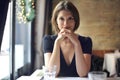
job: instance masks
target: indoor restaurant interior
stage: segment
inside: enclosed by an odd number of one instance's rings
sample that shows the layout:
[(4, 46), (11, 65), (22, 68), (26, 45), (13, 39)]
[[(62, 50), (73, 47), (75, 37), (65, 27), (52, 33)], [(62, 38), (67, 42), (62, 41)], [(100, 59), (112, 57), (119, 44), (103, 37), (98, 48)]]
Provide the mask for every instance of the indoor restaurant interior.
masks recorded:
[[(51, 24), (51, 21), (52, 13), (55, 7), (60, 1), (65, 1), (63, 0), (0, 0), (0, 80), (43, 80), (44, 76), (43, 67), (45, 65), (43, 49), (42, 48), (43, 44), (42, 40), (45, 35), (51, 35), (55, 33), (54, 29)], [(66, 0), (72, 2), (76, 7), (77, 8), (80, 15), (80, 23), (79, 28), (74, 32), (76, 33), (83, 36), (90, 37), (92, 41), (92, 46), (91, 63), (90, 72), (103, 72), (107, 75), (105, 80), (120, 80), (120, 8), (120, 0)], [(47, 79), (50, 80), (98, 80), (96, 79), (89, 79), (89, 76), (85, 77), (55, 77), (55, 79)], [(104, 79), (99, 79), (102, 80)]]

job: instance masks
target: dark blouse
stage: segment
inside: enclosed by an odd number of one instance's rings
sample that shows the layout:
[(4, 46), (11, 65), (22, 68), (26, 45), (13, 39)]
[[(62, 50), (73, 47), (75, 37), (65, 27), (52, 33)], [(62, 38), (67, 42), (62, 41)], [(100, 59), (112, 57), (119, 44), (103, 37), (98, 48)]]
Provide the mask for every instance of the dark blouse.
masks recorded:
[[(72, 77), (76, 77), (80, 76), (78, 75), (76, 70), (75, 55), (74, 56), (72, 61), (70, 65), (67, 65), (67, 64), (62, 53), (62, 51), (60, 51), (60, 72), (58, 76), (67, 76)], [(57, 35), (45, 35), (43, 39), (43, 51), (44, 53), (51, 52), (52, 53), (54, 45), (55, 40), (57, 37)], [(79, 37), (78, 38), (81, 44), (82, 49), (84, 54), (87, 53), (87, 54), (91, 54), (92, 52), (92, 41), (90, 37), (84, 37), (79, 35)]]

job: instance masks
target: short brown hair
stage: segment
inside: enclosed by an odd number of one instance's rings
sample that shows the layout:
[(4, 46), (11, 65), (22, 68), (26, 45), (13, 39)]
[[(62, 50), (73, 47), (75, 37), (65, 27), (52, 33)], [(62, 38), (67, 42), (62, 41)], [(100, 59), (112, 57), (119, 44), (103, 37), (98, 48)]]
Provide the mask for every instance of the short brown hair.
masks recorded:
[(62, 1), (58, 3), (53, 11), (52, 18), (51, 17), (52, 26), (56, 29), (54, 30), (58, 33), (60, 31), (57, 25), (57, 21), (56, 20), (58, 16), (58, 13), (62, 10), (67, 10), (71, 12), (75, 20), (75, 26), (74, 31), (78, 29), (80, 22), (79, 13), (77, 9), (73, 4), (72, 2), (68, 1)]

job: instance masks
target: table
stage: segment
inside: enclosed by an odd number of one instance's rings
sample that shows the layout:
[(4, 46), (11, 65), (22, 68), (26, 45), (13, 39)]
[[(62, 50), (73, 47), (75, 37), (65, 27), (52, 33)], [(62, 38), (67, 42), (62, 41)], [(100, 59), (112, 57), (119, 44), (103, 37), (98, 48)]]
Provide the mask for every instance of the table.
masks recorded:
[(106, 71), (110, 72), (110, 76), (112, 76), (116, 75), (116, 64), (117, 58), (120, 58), (120, 53), (118, 52), (114, 52), (116, 53), (106, 53), (104, 56), (103, 69), (104, 70), (108, 70)]
[[(84, 78), (76, 77), (57, 77), (59, 78), (55, 78), (55, 80), (90, 80), (88, 78)], [(22, 76), (16, 80), (40, 80), (41, 78), (40, 77), (36, 77), (26, 76)], [(120, 78), (118, 77), (116, 78), (107, 78), (107, 80), (120, 80)]]
[[(42, 78), (43, 74), (42, 75), (42, 70), (38, 69), (37, 70), (33, 72), (34, 73), (30, 75), (32, 76), (22, 76), (16, 80), (40, 80)], [(87, 78), (75, 77), (56, 77), (55, 80), (90, 80), (86, 77)], [(115, 77), (117, 78), (107, 78), (107, 80), (120, 80), (120, 77)]]
[[(62, 78), (57, 78), (54, 80), (90, 80), (88, 78), (84, 78), (76, 77), (60, 77)], [(115, 77), (117, 78), (107, 78), (107, 80), (120, 80), (120, 77)]]

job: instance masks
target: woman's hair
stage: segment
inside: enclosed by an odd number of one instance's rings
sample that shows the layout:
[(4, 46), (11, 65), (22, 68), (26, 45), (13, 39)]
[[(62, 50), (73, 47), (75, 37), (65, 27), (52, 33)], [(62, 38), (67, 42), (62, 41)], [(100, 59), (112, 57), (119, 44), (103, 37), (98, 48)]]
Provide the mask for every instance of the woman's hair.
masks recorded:
[(74, 4), (69, 1), (62, 1), (58, 3), (53, 11), (52, 18), (51, 17), (52, 26), (56, 29), (54, 30), (58, 33), (60, 31), (57, 24), (57, 20), (56, 20), (60, 11), (63, 10), (67, 10), (71, 12), (74, 18), (75, 22), (75, 26), (74, 31), (78, 29), (80, 22), (79, 13), (77, 9), (77, 8), (73, 5)]

